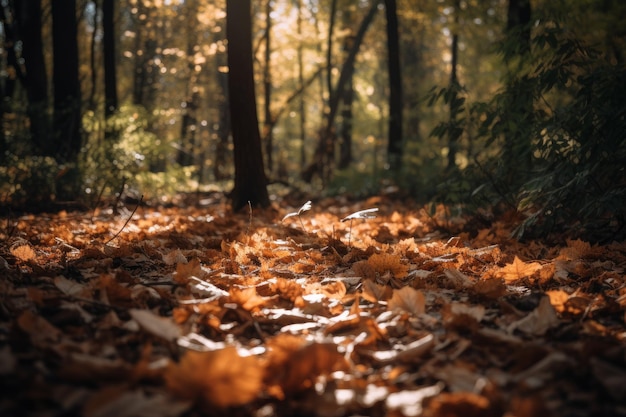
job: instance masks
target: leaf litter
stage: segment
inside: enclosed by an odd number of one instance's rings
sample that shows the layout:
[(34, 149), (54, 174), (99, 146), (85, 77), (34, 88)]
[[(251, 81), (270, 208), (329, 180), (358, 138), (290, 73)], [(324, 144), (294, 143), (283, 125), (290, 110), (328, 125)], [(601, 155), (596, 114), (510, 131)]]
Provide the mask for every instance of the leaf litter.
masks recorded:
[[(13, 416), (274, 416), (505, 416), (528, 417), (539, 415), (588, 416), (625, 416), (626, 358), (626, 245), (623, 241), (600, 246), (574, 239), (551, 245), (537, 241), (521, 243), (510, 238), (512, 226), (501, 220), (473, 232), (461, 219), (449, 220), (440, 206), (433, 215), (412, 203), (376, 198), (352, 206), (330, 199), (289, 210), (277, 207), (248, 214), (233, 214), (223, 202), (202, 208), (140, 208), (129, 221), (103, 209), (93, 217), (78, 213), (12, 218), (1, 222), (11, 226), (0, 232), (0, 376), (0, 415)], [(438, 225), (449, 224), (445, 234)]]

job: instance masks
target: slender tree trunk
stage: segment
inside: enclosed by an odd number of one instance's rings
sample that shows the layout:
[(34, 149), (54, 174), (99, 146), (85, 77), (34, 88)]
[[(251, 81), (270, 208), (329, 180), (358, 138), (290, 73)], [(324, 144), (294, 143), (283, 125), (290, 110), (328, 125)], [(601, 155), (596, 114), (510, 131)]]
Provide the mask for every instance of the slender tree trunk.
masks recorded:
[[(48, 110), (48, 81), (43, 51), (41, 11), (41, 0), (21, 0), (16, 6), (16, 15), (18, 23), (18, 29), (21, 35), (22, 45), (22, 57), (24, 61), (25, 73), (22, 78), (26, 90), (28, 102), (27, 113), (29, 118), (31, 139), (36, 153), (53, 156), (57, 148), (50, 142), (50, 122)], [(16, 60), (15, 52), (12, 47), (8, 52), (8, 62), (10, 66), (13, 57), (16, 73), (21, 75), (20, 66)]]
[[(338, 169), (346, 169), (350, 164), (352, 160), (352, 139), (353, 117), (352, 107), (354, 96), (353, 77), (354, 79), (354, 61), (349, 67), (345, 68), (347, 74), (345, 83), (340, 92), (338, 92), (341, 96), (341, 126), (339, 134), (339, 154)], [(354, 38), (352, 30), (353, 24), (353, 16), (349, 7), (343, 10), (342, 19), (343, 30), (349, 33), (344, 39), (343, 52), (348, 54), (352, 48)]]
[(402, 80), (400, 62), (400, 54), (396, 0), (385, 0), (386, 25), (387, 37), (388, 63), (388, 74), (390, 90), (389, 103), (389, 133), (387, 152), (387, 162), (391, 169), (398, 170), (401, 166), (403, 150), (403, 109)]
[(54, 107), (54, 135), (53, 139), (55, 154), (59, 161), (66, 162), (75, 162), (82, 146), (80, 133), (81, 121), (81, 99), (78, 67), (79, 63), (78, 56), (76, 9), (76, 0), (51, 0), (51, 6), (53, 22), (52, 26), (53, 36), (53, 63)]
[[(297, 50), (298, 70), (298, 84), (300, 89), (304, 90), (304, 60), (302, 22), (302, 0), (298, 0), (297, 6), (298, 10), (297, 19), (297, 30), (299, 42)], [(304, 95), (300, 95), (299, 100), (299, 113), (298, 117), (299, 121), (299, 134), (301, 146), (300, 151), (300, 166), (305, 166), (306, 162), (306, 121), (305, 102)]]
[(271, 38), (272, 22), (271, 15), (272, 9), (271, 4), (271, 0), (266, 0), (265, 20), (266, 24), (264, 39), (264, 44), (265, 50), (264, 54), (263, 81), (264, 102), (263, 107), (264, 111), (263, 128), (263, 132), (262, 137), (265, 142), (265, 151), (267, 163), (267, 169), (271, 177), (273, 170), (273, 128), (271, 121), (272, 117), (271, 110), (271, 94), (272, 90), (271, 69)]
[(115, 0), (103, 0), (103, 4), (102, 8), (103, 14), (103, 44), (104, 66), (105, 113), (105, 119), (108, 119), (115, 114), (118, 108), (117, 80), (116, 71), (116, 62), (115, 25), (114, 21), (115, 11)]
[(263, 159), (255, 98), (255, 90), (253, 72), (251, 4), (250, 0), (226, 0), (227, 18), (228, 60), (229, 74), (228, 83), (231, 126), (233, 136), (235, 167), (235, 181), (234, 188), (231, 193), (232, 207), (236, 211), (250, 204), (254, 206), (269, 207), (269, 197), (267, 191), (267, 182), (264, 170)]
[(456, 157), (458, 149), (458, 130), (455, 128), (457, 115), (459, 110), (458, 103), (456, 96), (459, 90), (459, 86), (457, 73), (458, 57), (458, 42), (459, 36), (458, 34), (459, 26), (460, 0), (455, 0), (454, 7), (454, 25), (451, 46), (451, 66), (449, 88), (453, 93), (453, 97), (450, 101), (449, 106), (449, 124), (451, 128), (448, 135), (448, 153), (447, 170), (450, 171), (456, 168)]

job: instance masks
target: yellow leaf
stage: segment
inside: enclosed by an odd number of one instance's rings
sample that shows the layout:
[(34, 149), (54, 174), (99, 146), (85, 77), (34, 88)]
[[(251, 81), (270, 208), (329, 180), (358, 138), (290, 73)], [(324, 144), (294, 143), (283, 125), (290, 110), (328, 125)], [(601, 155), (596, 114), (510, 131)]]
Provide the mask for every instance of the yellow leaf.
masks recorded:
[(539, 262), (534, 262), (526, 263), (515, 256), (513, 263), (508, 264), (500, 269), (497, 274), (498, 276), (503, 278), (505, 282), (510, 283), (518, 280), (532, 275), (543, 266)]

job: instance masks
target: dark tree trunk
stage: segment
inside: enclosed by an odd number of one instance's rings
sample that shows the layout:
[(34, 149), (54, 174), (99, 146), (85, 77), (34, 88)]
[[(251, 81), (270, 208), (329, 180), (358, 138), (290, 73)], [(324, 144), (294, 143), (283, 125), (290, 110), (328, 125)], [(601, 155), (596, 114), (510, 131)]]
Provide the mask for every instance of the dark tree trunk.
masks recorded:
[(456, 157), (458, 149), (458, 141), (460, 132), (456, 127), (456, 120), (459, 109), (459, 103), (455, 96), (459, 90), (459, 86), (457, 73), (458, 59), (458, 42), (459, 36), (458, 34), (459, 26), (460, 0), (456, 0), (454, 6), (454, 24), (451, 47), (451, 67), (449, 87), (452, 94), (452, 98), (449, 104), (449, 124), (450, 128), (448, 132), (448, 158), (446, 170), (450, 171), (456, 168)]
[(102, 8), (103, 14), (103, 43), (104, 65), (104, 79), (105, 101), (105, 118), (107, 119), (117, 111), (118, 107), (116, 64), (115, 26), (114, 22), (115, 4), (115, 0), (103, 0), (103, 4)]
[(508, 43), (515, 46), (510, 50), (505, 51), (505, 59), (509, 72), (506, 86), (511, 96), (515, 98), (509, 107), (504, 109), (504, 117), (513, 120), (522, 120), (507, 135), (504, 147), (503, 159), (511, 177), (508, 179), (514, 183), (521, 181), (530, 174), (532, 163), (532, 136), (531, 127), (533, 126), (534, 102), (532, 91), (526, 84), (527, 76), (517, 76), (519, 70), (523, 67), (531, 51), (531, 7), (530, 0), (509, 0), (507, 18), (506, 34), (509, 39)]
[(230, 114), (234, 148), (235, 174), (235, 183), (231, 195), (233, 210), (238, 210), (248, 205), (265, 207), (269, 206), (269, 197), (267, 191), (267, 181), (265, 176), (255, 97), (253, 73), (252, 37), (251, 4), (250, 0), (226, 0), (227, 16), (228, 61), (229, 73), (228, 81)]
[[(22, 56), (24, 60), (25, 73), (22, 78), (27, 94), (28, 104), (27, 111), (30, 122), (31, 139), (35, 148), (35, 152), (53, 156), (58, 149), (50, 141), (50, 123), (48, 115), (48, 82), (43, 51), (41, 11), (41, 0), (23, 0), (17, 3), (16, 11), (19, 31), (22, 42)], [(18, 74), (22, 74), (19, 63), (15, 62), (15, 68)], [(8, 58), (15, 57), (15, 52), (10, 49)]]
[(186, 102), (181, 123), (181, 143), (177, 155), (177, 163), (182, 166), (189, 166), (193, 165), (196, 146), (196, 133), (197, 121), (196, 114), (199, 103), (199, 92), (193, 92), (190, 98)]
[(531, 12), (531, 7), (530, 0), (509, 0), (507, 15), (507, 35), (517, 38), (518, 52), (519, 55), (527, 54), (530, 50), (530, 46), (531, 30), (530, 26)]
[(396, 7), (396, 0), (385, 0), (386, 23), (388, 58), (388, 71), (390, 91), (389, 102), (389, 124), (387, 156), (387, 160), (391, 169), (398, 170), (401, 166), (403, 150), (403, 110), (402, 81), (400, 65), (400, 55), (397, 12)]
[(53, 63), (54, 107), (54, 135), (53, 139), (55, 155), (60, 162), (76, 162), (81, 146), (80, 128), (81, 124), (81, 100), (78, 67), (77, 27), (76, 14), (76, 0), (52, 0), (53, 38)]

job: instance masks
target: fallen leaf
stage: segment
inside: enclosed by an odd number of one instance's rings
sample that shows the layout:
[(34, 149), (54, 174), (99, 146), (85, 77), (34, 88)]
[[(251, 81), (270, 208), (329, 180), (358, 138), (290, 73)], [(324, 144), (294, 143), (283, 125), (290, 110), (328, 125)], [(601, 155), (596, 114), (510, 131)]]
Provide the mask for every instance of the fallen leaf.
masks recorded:
[(168, 341), (173, 341), (182, 335), (181, 328), (170, 318), (162, 317), (148, 310), (136, 309), (132, 309), (128, 312), (134, 320), (145, 330), (154, 335)]
[(408, 286), (406, 286), (398, 290), (393, 290), (393, 295), (389, 301), (388, 306), (390, 310), (399, 309), (410, 313), (416, 316), (418, 316), (425, 313), (425, 298), (423, 292), (420, 291)]
[(542, 267), (541, 263), (535, 262), (526, 263), (519, 259), (519, 257), (515, 256), (514, 261), (501, 268), (497, 273), (498, 276), (504, 279), (506, 283), (510, 283), (518, 280), (524, 278), (529, 277)]
[(209, 408), (213, 407), (226, 408), (226, 407), (243, 405), (252, 401), (260, 394), (264, 370), (257, 357), (251, 356), (243, 357), (239, 355), (235, 347), (227, 347), (221, 350), (203, 352), (187, 351), (182, 357), (179, 363), (173, 363), (165, 370), (164, 377), (167, 388), (173, 395), (181, 399), (198, 402)]
[(508, 328), (509, 333), (513, 333), (513, 331), (518, 330), (528, 335), (539, 336), (543, 336), (551, 329), (560, 324), (560, 322), (552, 305), (549, 297), (543, 296), (540, 301), (538, 307), (525, 317), (511, 324)]

